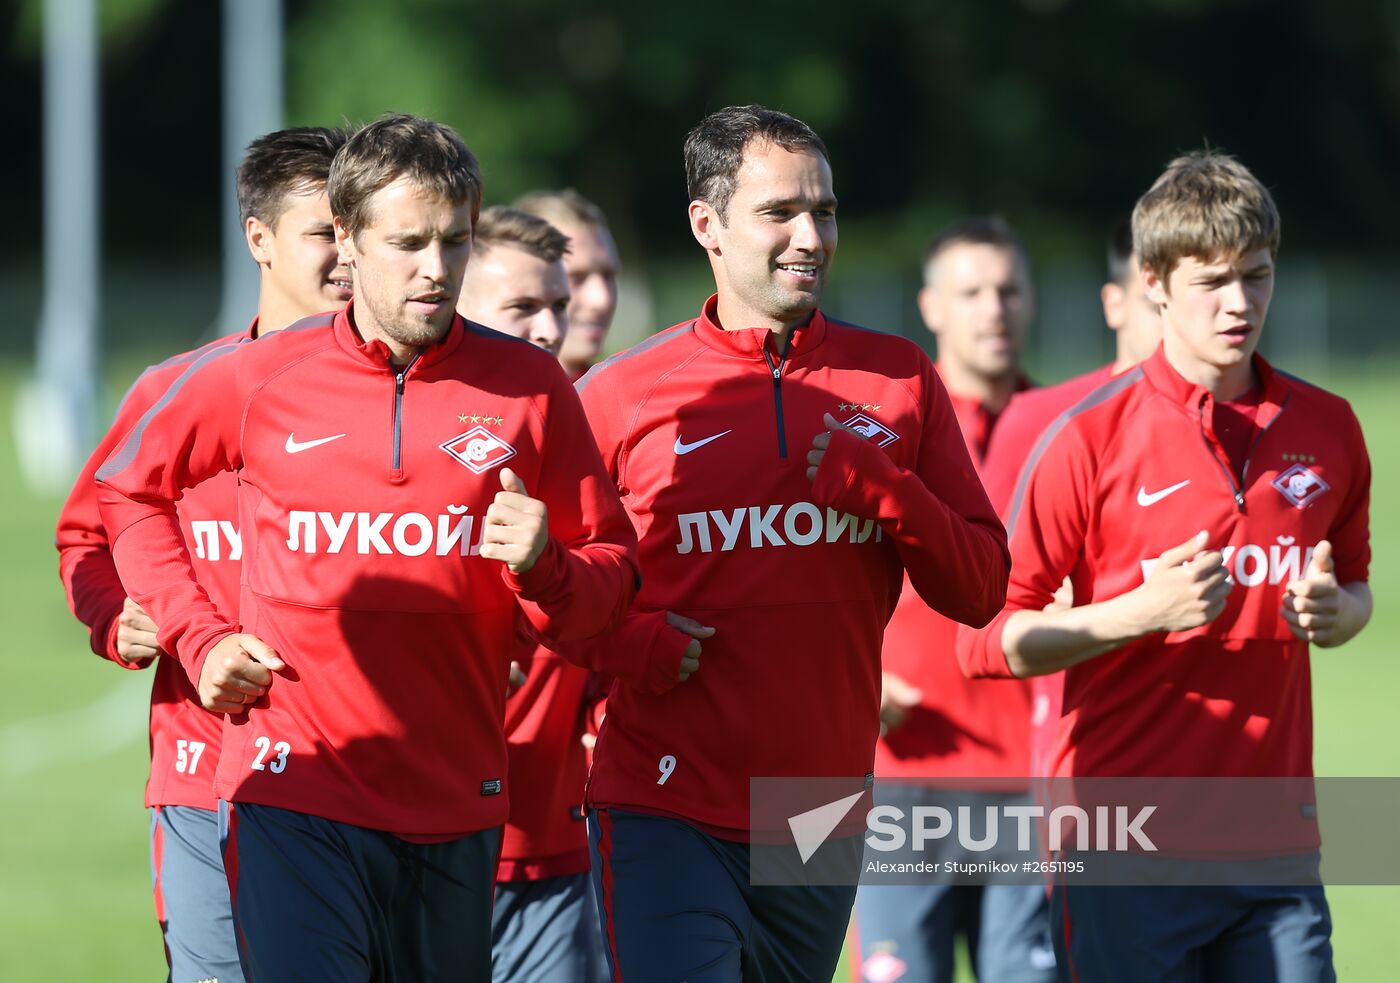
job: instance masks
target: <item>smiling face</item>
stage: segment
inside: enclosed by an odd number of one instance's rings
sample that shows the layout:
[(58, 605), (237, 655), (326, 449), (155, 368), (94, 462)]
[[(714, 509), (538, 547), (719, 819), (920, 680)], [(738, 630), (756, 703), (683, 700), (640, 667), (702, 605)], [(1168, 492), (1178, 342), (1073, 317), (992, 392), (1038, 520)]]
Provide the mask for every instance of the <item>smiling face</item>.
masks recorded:
[(570, 289), (563, 262), (542, 259), (522, 249), (503, 244), (479, 251), (468, 267), (457, 309), (466, 318), (530, 342), (556, 356), (569, 327)]
[(934, 257), (926, 274), (927, 284), (919, 295), (920, 311), (929, 329), (937, 336), (940, 363), (991, 383), (1018, 372), (1019, 354), (1032, 313), (1031, 288), (1024, 264), (1013, 247), (990, 243), (960, 242), (951, 244)]
[(719, 296), (719, 317), (725, 328), (785, 328), (803, 321), (817, 308), (837, 245), (836, 204), (830, 167), (821, 155), (809, 151), (791, 152), (773, 143), (756, 141), (747, 146), (723, 220), (711, 204), (699, 198), (690, 204), (691, 231), (709, 254)]
[(619, 257), (609, 230), (603, 226), (567, 222), (554, 218), (554, 225), (569, 238), (569, 248), (563, 259), (571, 298), (568, 308), (568, 328), (558, 357), (570, 369), (583, 370), (597, 360), (617, 309)]
[(282, 211), (270, 226), (254, 215), (247, 219), (245, 230), (248, 248), (262, 270), (259, 307), (259, 330), (263, 332), (280, 329), (301, 318), (343, 306), (352, 293), (349, 269), (341, 263), (337, 249), (329, 203), (324, 186), (284, 196)]
[(353, 237), (337, 218), (335, 235), (343, 257), (351, 264), (354, 280), (356, 326), (365, 340), (377, 339), (386, 343), (399, 362), (407, 359), (444, 336), (450, 326), (466, 265), (471, 252), (474, 207), (472, 201), (456, 205), (413, 184), (406, 179), (397, 179), (372, 195), (367, 211), (368, 221)]
[(1184, 377), (1211, 390), (1219, 398), (1230, 399), (1248, 390), (1252, 379), (1250, 360), (1258, 345), (1274, 286), (1274, 262), (1270, 248), (1258, 248), (1232, 258), (1201, 259), (1193, 256), (1181, 259), (1164, 281), (1151, 267), (1144, 270), (1148, 298), (1157, 304), (1162, 314), (1164, 346), (1169, 363)]

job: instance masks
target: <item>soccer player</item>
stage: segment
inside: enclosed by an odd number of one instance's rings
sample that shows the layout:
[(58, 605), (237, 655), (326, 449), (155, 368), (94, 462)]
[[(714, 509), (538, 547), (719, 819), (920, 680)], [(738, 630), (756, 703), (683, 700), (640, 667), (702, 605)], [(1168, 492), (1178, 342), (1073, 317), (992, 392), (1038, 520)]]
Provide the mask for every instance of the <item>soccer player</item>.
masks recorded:
[[(1099, 291), (1106, 324), (1115, 332), (1115, 359), (1106, 365), (1053, 386), (1024, 391), (1013, 397), (991, 438), (981, 470), (982, 481), (994, 506), (1005, 517), (1017, 478), (1036, 441), (1050, 423), (1099, 386), (1149, 357), (1160, 343), (1162, 335), (1161, 318), (1156, 305), (1147, 296), (1142, 268), (1133, 249), (1131, 221), (1126, 217), (1115, 225), (1108, 242), (1108, 278)], [(1036, 675), (1030, 679), (1032, 702), (1029, 775), (1044, 778), (1061, 708), (1062, 674)]]
[[(1064, 670), (1063, 707), (1050, 765), (1057, 777), (1183, 776), (1311, 778), (1312, 774), (1309, 645), (1338, 646), (1362, 630), (1371, 613), (1368, 522), (1370, 466), (1358, 421), (1343, 399), (1273, 369), (1256, 351), (1274, 287), (1280, 221), (1271, 195), (1246, 167), (1223, 153), (1202, 150), (1173, 160), (1133, 210), (1133, 236), (1150, 298), (1161, 310), (1164, 343), (1147, 361), (1094, 390), (1048, 429), (1023, 472), (1011, 505), (1013, 573), (1006, 610), (984, 630), (960, 635), (967, 663), (978, 671), (1026, 676)], [(1050, 908), (1062, 971), (1078, 979), (1333, 979), (1328, 905), (1320, 885), (1285, 887), (1097, 887), (1057, 881)], [(1043, 610), (1066, 576), (1073, 582), (1074, 608)], [(1280, 848), (1304, 856), (1317, 849), (1316, 826)]]
[[(161, 647), (175, 653), (207, 708), (228, 714), (214, 786), (221, 802), (229, 879), (246, 971), (252, 979), (488, 979), (492, 877), (508, 799), (502, 719), (508, 664), (520, 629), (552, 642), (586, 637), (619, 622), (634, 592), (633, 533), (594, 448), (577, 398), (553, 358), (512, 337), (463, 321), (454, 311), (482, 193), (476, 160), (454, 131), (430, 120), (390, 114), (356, 132), (333, 160), (328, 187), (338, 246), (353, 275), (354, 300), (342, 310), (253, 343), (215, 348), (196, 361), (162, 396), (98, 473), (102, 509), (124, 585), (160, 626)], [(220, 615), (194, 580), (173, 512), (181, 488), (230, 469), (238, 472), (244, 555), (238, 624)]]
[(1108, 280), (1101, 286), (1100, 297), (1105, 323), (1114, 332), (1115, 357), (1112, 362), (1053, 386), (1032, 389), (1015, 394), (1001, 416), (988, 444), (980, 473), (990, 499), (1000, 512), (1008, 503), (1018, 475), (1037, 438), (1059, 414), (1106, 381), (1148, 358), (1160, 343), (1162, 334), (1161, 321), (1157, 307), (1147, 296), (1141, 266), (1133, 249), (1131, 220), (1126, 217), (1115, 225), (1109, 237), (1107, 255)]
[[(497, 983), (591, 983), (602, 958), (598, 921), (588, 886), (588, 845), (581, 809), (586, 773), (585, 751), (580, 742), (582, 701), (589, 673), (544, 646), (530, 646), (522, 655), (518, 687), (505, 702), (505, 728), (512, 795), (510, 817), (504, 828), (492, 915), (492, 980)], [(556, 355), (568, 324), (569, 286), (562, 259), (570, 241), (547, 221), (517, 209), (498, 206), (484, 210), (477, 224), (473, 253), (458, 303), (459, 314), (522, 338)]]
[(578, 380), (598, 359), (617, 310), (619, 258), (605, 215), (597, 206), (572, 189), (543, 191), (526, 194), (514, 206), (546, 220), (568, 237), (569, 245), (564, 261), (570, 284), (569, 328), (558, 357), (571, 379)]
[(475, 231), (472, 262), (468, 265), (456, 309), (465, 318), (528, 341), (557, 356), (568, 325), (567, 314), (570, 303), (570, 287), (562, 260), (570, 241), (548, 222), (517, 209), (497, 206), (482, 211)]
[[(877, 800), (906, 809), (936, 804), (994, 806), (1023, 804), (1027, 798), (1030, 688), (1021, 680), (972, 680), (961, 674), (955, 654), (957, 623), (932, 610), (907, 583), (884, 636), (881, 714), (883, 734), (876, 751)], [(937, 340), (936, 368), (950, 398), (970, 456), (979, 467), (1008, 401), (1031, 385), (1020, 369), (1019, 354), (1035, 309), (1027, 251), (1017, 233), (1000, 218), (968, 217), (934, 237), (925, 251), (918, 309)], [(978, 978), (1009, 983), (1047, 983), (1055, 978), (1045, 894), (1038, 885), (934, 883), (913, 885), (866, 885), (856, 894), (861, 966), (870, 979), (953, 980), (956, 937), (964, 936)]]
[[(837, 247), (836, 202), (826, 147), (809, 126), (783, 113), (748, 105), (718, 111), (698, 123), (684, 143), (691, 231), (709, 259), (717, 290), (697, 315), (596, 366), (578, 385), (606, 464), (640, 533), (644, 585), (624, 629), (600, 643), (652, 667), (640, 685), (620, 680), (610, 692), (587, 794), (594, 875), (614, 978), (648, 980), (829, 979), (838, 958), (855, 886), (751, 886), (749, 840), (774, 831), (750, 829), (749, 781), (759, 776), (870, 776), (878, 728), (880, 639), (906, 568), (919, 595), (949, 617), (978, 624), (995, 610), (1008, 565), (1000, 527), (979, 483), (932, 362), (908, 340), (835, 321), (817, 309)], [(675, 686), (688, 657), (694, 674)]]
[[(125, 397), (111, 427), (89, 459), (61, 512), (57, 533), (61, 575), (73, 613), (90, 629), (94, 652), (129, 670), (155, 666), (149, 721), (151, 764), (144, 803), (151, 809), (151, 852), (155, 908), (162, 928), (171, 980), (242, 980), (219, 838), (212, 778), (219, 756), (222, 716), (205, 709), (177, 660), (160, 656), (156, 624), (122, 587), (111, 554), (111, 543), (99, 512), (94, 474), (124, 436), (179, 375), (205, 351), (269, 334), (299, 319), (345, 304), (350, 295), (349, 270), (339, 263), (326, 187), (331, 160), (348, 135), (340, 130), (308, 127), (276, 131), (251, 142), (237, 172), (237, 190), (248, 247), (260, 270), (259, 308), (249, 328), (148, 368)], [(186, 492), (178, 507), (183, 538), (194, 546), (194, 573), (217, 610), (236, 620), (241, 543), (234, 476), (222, 474)]]

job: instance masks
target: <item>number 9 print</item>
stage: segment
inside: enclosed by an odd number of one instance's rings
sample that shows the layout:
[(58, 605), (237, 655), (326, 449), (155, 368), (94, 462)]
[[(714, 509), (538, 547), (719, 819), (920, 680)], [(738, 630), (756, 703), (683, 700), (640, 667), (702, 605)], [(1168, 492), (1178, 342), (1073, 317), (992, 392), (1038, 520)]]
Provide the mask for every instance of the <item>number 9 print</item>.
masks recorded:
[(660, 773), (660, 777), (657, 782), (658, 785), (664, 785), (671, 776), (675, 769), (677, 761), (674, 755), (667, 754), (662, 757), (658, 764)]

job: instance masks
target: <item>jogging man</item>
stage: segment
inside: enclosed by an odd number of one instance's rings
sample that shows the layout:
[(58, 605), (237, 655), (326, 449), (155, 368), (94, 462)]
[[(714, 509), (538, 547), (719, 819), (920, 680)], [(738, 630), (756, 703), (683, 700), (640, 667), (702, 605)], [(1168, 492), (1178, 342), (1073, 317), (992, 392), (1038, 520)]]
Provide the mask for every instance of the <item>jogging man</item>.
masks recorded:
[[(251, 142), (236, 175), (239, 204), (249, 250), (260, 269), (259, 310), (249, 328), (146, 369), (122, 402), (112, 426), (92, 454), (61, 512), (57, 534), (61, 575), (73, 613), (90, 629), (94, 652), (127, 669), (155, 666), (149, 722), (152, 763), (144, 800), (151, 811), (151, 860), (155, 903), (172, 980), (242, 980), (218, 832), (213, 776), (219, 757), (222, 715), (206, 710), (177, 660), (160, 656), (156, 625), (142, 608), (127, 596), (112, 560), (110, 541), (99, 512), (95, 472), (128, 432), (185, 369), (207, 351), (272, 333), (299, 319), (345, 304), (350, 295), (350, 273), (339, 261), (325, 186), (332, 159), (349, 134), (326, 128), (293, 128), (269, 134)], [(235, 479), (224, 473), (187, 491), (177, 508), (186, 545), (193, 543), (193, 571), (217, 610), (236, 621), (241, 543)]]
[[(1147, 361), (1100, 387), (1059, 418), (1041, 439), (1020, 478), (1010, 509), (1014, 571), (1006, 610), (984, 630), (960, 635), (965, 665), (977, 672), (1026, 676), (1064, 670), (1063, 708), (1050, 758), (1052, 775), (1077, 779), (1123, 777), (1311, 778), (1312, 760), (1309, 645), (1338, 646), (1362, 630), (1370, 615), (1368, 514), (1370, 467), (1359, 424), (1345, 400), (1273, 369), (1256, 351), (1273, 291), (1280, 220), (1271, 195), (1246, 167), (1222, 153), (1204, 150), (1175, 159), (1134, 208), (1133, 232), (1150, 299), (1161, 309), (1164, 343)], [(1077, 979), (1228, 979), (1333, 980), (1330, 916), (1322, 887), (1098, 887), (1059, 881), (1050, 907), (1062, 970)], [(1317, 830), (1302, 812), (1297, 837), (1267, 848), (1304, 857), (1317, 851)], [(1074, 608), (1043, 610), (1067, 576), (1073, 584)]]
[[(749, 856), (750, 825), (749, 780), (778, 776), (869, 776), (878, 729), (880, 639), (906, 569), (921, 596), (951, 618), (979, 624), (995, 610), (1008, 564), (1001, 531), (967, 455), (952, 408), (929, 359), (905, 339), (836, 322), (817, 309), (837, 244), (835, 195), (825, 145), (807, 125), (783, 113), (749, 105), (716, 111), (690, 132), (685, 148), (691, 232), (710, 260), (717, 290), (698, 315), (595, 367), (578, 385), (607, 467), (640, 533), (644, 585), (624, 630), (601, 643), (653, 668), (638, 684), (619, 680), (610, 693), (588, 791), (590, 844), (613, 978), (650, 980), (829, 979), (836, 964), (855, 886), (751, 886)], [(696, 670), (677, 687), (677, 668)]]
[(1009, 402), (988, 442), (980, 476), (991, 500), (1000, 510), (1009, 500), (1021, 468), (1039, 435), (1062, 412), (1103, 383), (1150, 357), (1162, 340), (1160, 313), (1148, 296), (1142, 269), (1133, 247), (1131, 220), (1126, 216), (1112, 229), (1107, 242), (1107, 279), (1100, 288), (1100, 299), (1105, 323), (1114, 333), (1115, 358), (1112, 362), (1058, 384), (1016, 393)]
[[(329, 190), (338, 246), (353, 275), (354, 301), (325, 322), (206, 354), (171, 386), (99, 472), (103, 510), (124, 584), (160, 625), (160, 644), (177, 655), (206, 707), (229, 714), (214, 788), (226, 806), (226, 860), (247, 973), (254, 979), (488, 979), (491, 890), (501, 825), (508, 811), (502, 715), (509, 659), (522, 629), (552, 642), (587, 637), (618, 622), (635, 590), (632, 531), (598, 459), (576, 398), (552, 357), (512, 338), (464, 321), (454, 311), (482, 193), (476, 160), (453, 131), (429, 120), (390, 114), (354, 134), (332, 163)], [(192, 578), (172, 508), (181, 487), (236, 469), (245, 555), (238, 626), (221, 617)]]
[[(582, 700), (589, 673), (547, 648), (530, 644), (522, 652), (517, 687), (506, 701), (505, 727), (512, 798), (510, 817), (504, 829), (492, 915), (492, 983), (592, 983), (602, 957), (596, 909), (589, 892), (587, 839), (581, 809), (587, 767), (580, 739)], [(562, 260), (570, 241), (547, 221), (518, 209), (498, 206), (484, 210), (476, 228), (474, 252), (457, 306), (463, 316), (522, 338), (555, 355), (568, 328), (569, 284)]]
[[(876, 752), (877, 801), (907, 810), (934, 805), (984, 807), (1022, 804), (1027, 797), (1030, 685), (1020, 680), (970, 680), (961, 673), (955, 655), (956, 623), (935, 612), (907, 584), (885, 633), (882, 657), (882, 736)], [(935, 236), (925, 251), (918, 309), (937, 342), (936, 368), (952, 402), (970, 456), (979, 467), (1010, 400), (1030, 385), (1020, 368), (1020, 352), (1035, 310), (1028, 254), (1018, 234), (1000, 218), (978, 216), (962, 220)], [(857, 894), (857, 924), (862, 966), (870, 978), (952, 981), (957, 937), (965, 937), (977, 978), (1002, 983), (1048, 983), (1055, 978), (1044, 891), (1035, 885), (950, 883), (866, 885)]]
[[(1104, 383), (1150, 357), (1162, 340), (1161, 318), (1156, 305), (1148, 298), (1142, 268), (1133, 249), (1131, 221), (1126, 216), (1111, 232), (1108, 244), (1108, 278), (1099, 291), (1105, 322), (1115, 335), (1115, 361), (1054, 386), (1025, 391), (1013, 397), (991, 438), (981, 470), (982, 481), (994, 506), (1005, 517), (1017, 478), (1041, 434), (1059, 416)], [(1061, 708), (1062, 673), (1035, 676), (1030, 679), (1032, 701), (1029, 776), (1045, 777)]]

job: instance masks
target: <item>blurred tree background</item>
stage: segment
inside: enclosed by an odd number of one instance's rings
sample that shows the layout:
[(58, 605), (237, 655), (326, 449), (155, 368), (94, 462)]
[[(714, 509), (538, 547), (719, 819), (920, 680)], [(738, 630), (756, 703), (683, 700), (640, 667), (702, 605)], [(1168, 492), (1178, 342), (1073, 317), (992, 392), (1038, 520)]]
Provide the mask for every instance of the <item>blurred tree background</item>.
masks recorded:
[[(1395, 346), (1384, 323), (1396, 301), (1388, 282), (1400, 203), (1390, 189), (1400, 166), (1400, 0), (1317, 3), (1293, 0), (965, 0), (764, 5), (721, 0), (686, 10), (629, 0), (602, 5), (559, 0), (286, 0), (287, 123), (362, 122), (389, 108), (428, 114), (456, 126), (483, 160), (489, 201), (501, 202), (536, 186), (574, 185), (605, 207), (615, 224), (632, 291), (624, 337), (680, 319), (693, 312), (706, 287), (706, 270), (686, 231), (680, 145), (686, 130), (708, 110), (737, 102), (760, 102), (790, 111), (816, 126), (833, 150), (843, 241), (828, 309), (861, 322), (920, 335), (912, 307), (919, 253), (932, 231), (968, 211), (997, 211), (1028, 238), (1042, 288), (1040, 360), (1068, 372), (1108, 351), (1095, 304), (1105, 233), (1175, 152), (1209, 143), (1237, 154), (1275, 190), (1284, 218), (1282, 293), (1275, 309), (1301, 312), (1279, 336), (1327, 331), (1333, 351), (1362, 355)], [(210, 327), (218, 307), (220, 5), (166, 0), (101, 0), (106, 331), (111, 346), (179, 347)], [(0, 163), (13, 230), (0, 245), (0, 296), (13, 318), (5, 347), (25, 351), (36, 303), (40, 225), (39, 0), (23, 0), (0, 11), (1, 75), (10, 110), (0, 121), (6, 153)]]

